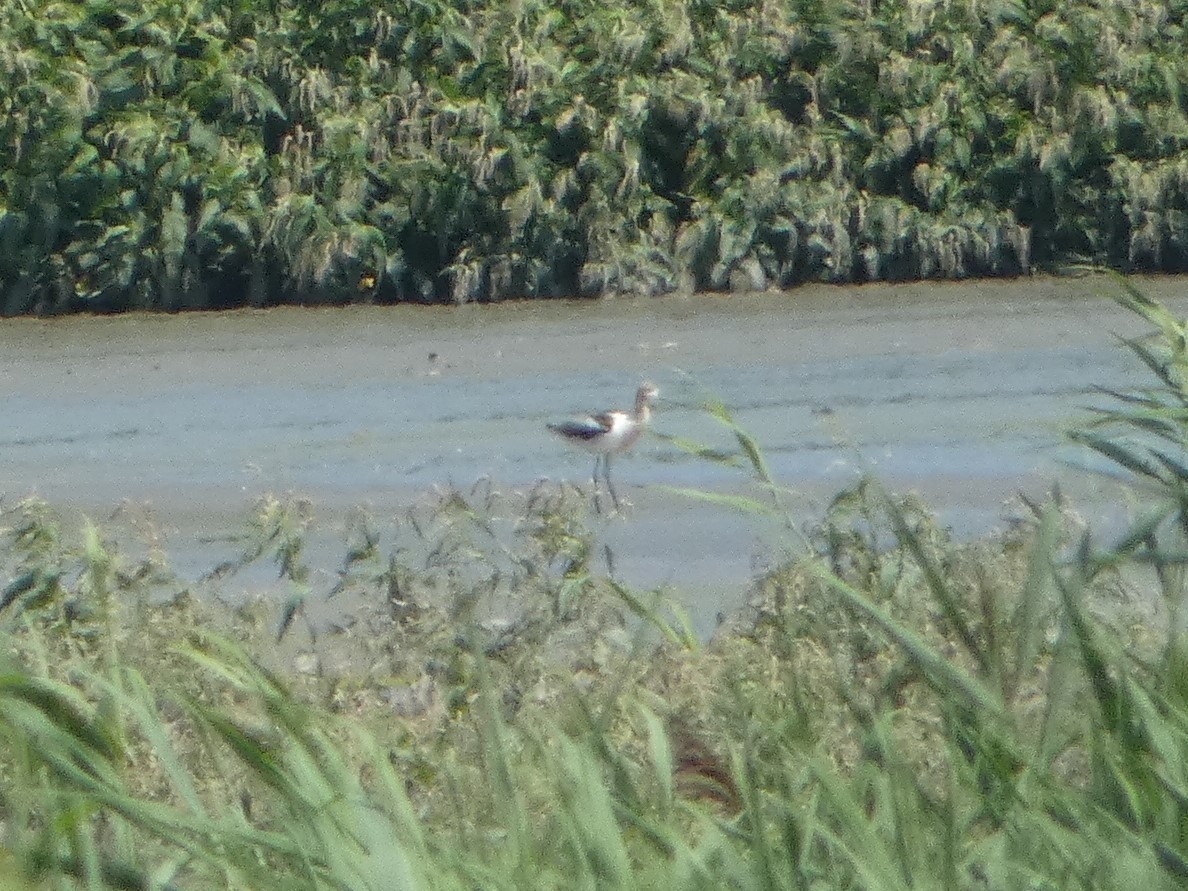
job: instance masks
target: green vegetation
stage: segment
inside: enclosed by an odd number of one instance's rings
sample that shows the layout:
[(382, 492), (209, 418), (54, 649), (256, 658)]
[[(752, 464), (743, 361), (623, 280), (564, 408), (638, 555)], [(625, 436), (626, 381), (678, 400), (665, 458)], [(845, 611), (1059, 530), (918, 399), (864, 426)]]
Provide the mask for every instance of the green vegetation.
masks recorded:
[[(46, 506), (29, 501), (4, 512), (0, 606), (0, 879), (8, 888), (101, 889), (684, 888), (791, 889), (1180, 888), (1188, 874), (1188, 695), (1183, 628), (1188, 327), (1134, 290), (1125, 302), (1159, 328), (1129, 345), (1154, 374), (1150, 391), (1123, 394), (1077, 437), (1149, 486), (1148, 511), (1105, 549), (1057, 499), (994, 540), (955, 544), (915, 500), (889, 496), (868, 481), (841, 495), (790, 560), (756, 580), (750, 606), (703, 645), (687, 632), (678, 608), (598, 573), (585, 496), (570, 487), (541, 486), (518, 496), (512, 530), (491, 520), (509, 494), (449, 491), (408, 511), (405, 541), (384, 553), (364, 516), (352, 525), (347, 558), (331, 596), (344, 599), (342, 626), (316, 637), (299, 620), (311, 594), (301, 551), (309, 507), (264, 500), (243, 557), (215, 569), (217, 578), (272, 558), (294, 597), (282, 611), (254, 602), (232, 610), (196, 600), (153, 553), (130, 559), (88, 527), (79, 546), (67, 546)], [(757, 447), (720, 404), (710, 409), (734, 434), (759, 494), (732, 497), (729, 507), (778, 513), (782, 496)]]
[(497, 300), (507, 298), (786, 287), (802, 282), (1006, 275), (1078, 261), (1137, 271), (1184, 271), (1188, 235), (1188, 67), (1183, 2), (968, 0), (837, 0), (600, 0), (588, 2), (402, 0), (381, 6), (359, 0), (183, 0), (12, 0), (0, 14), (0, 313), (209, 308), (294, 302)]

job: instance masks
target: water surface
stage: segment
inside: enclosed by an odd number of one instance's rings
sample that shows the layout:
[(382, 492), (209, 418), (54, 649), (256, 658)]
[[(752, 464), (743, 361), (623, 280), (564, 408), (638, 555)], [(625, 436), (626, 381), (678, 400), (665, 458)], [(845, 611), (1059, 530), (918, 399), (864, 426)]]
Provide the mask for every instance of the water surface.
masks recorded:
[[(591, 461), (547, 435), (544, 422), (589, 409), (628, 405), (638, 383), (647, 377), (664, 390), (657, 429), (728, 449), (732, 439), (698, 407), (708, 392), (722, 399), (763, 446), (775, 475), (794, 491), (793, 508), (806, 523), (861, 470), (874, 470), (892, 488), (921, 491), (959, 536), (979, 535), (1003, 523), (1018, 490), (1037, 497), (1058, 477), (1092, 519), (1117, 521), (1121, 502), (1113, 487), (1066, 464), (1085, 459), (1060, 441), (1098, 383), (1122, 388), (1143, 381), (1142, 372), (1116, 342), (1145, 328), (1104, 296), (1117, 286), (1103, 278), (801, 289), (785, 293), (590, 302), (551, 301), (484, 306), (317, 309), (0, 321), (0, 490), (7, 503), (34, 492), (63, 510), (72, 523), (80, 513), (104, 520), (120, 502), (151, 516), (176, 569), (195, 576), (230, 555), (255, 498), (268, 492), (309, 497), (320, 520), (310, 555), (328, 586), (341, 555), (343, 518), (360, 503), (380, 519), (395, 517), (429, 487), (492, 478), (501, 489), (520, 490), (541, 478), (587, 480)], [(744, 477), (652, 438), (614, 466), (619, 489), (635, 506), (599, 528), (623, 580), (646, 587), (669, 584), (682, 590), (701, 628), (740, 600), (753, 568), (769, 557), (770, 541), (751, 519), (682, 499), (661, 486), (740, 491)], [(1149, 294), (1174, 302), (1185, 287), (1183, 278), (1142, 281)]]

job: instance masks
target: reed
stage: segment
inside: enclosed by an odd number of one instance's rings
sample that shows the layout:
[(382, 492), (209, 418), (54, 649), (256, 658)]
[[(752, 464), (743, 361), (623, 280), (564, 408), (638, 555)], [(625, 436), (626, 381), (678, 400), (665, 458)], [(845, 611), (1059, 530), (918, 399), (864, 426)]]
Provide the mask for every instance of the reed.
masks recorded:
[(799, 283), (1016, 275), (1081, 262), (1134, 271), (1182, 272), (1186, 231), (1183, 12), (1177, 5), (1113, 0), (1043, 3), (901, 0), (890, 3), (648, 0), (495, 3), (410, 0), (382, 10), (360, 0), (148, 3), (25, 0), (0, 9), (0, 184), (0, 313), (204, 309), (280, 303), (439, 302), (795, 287)]

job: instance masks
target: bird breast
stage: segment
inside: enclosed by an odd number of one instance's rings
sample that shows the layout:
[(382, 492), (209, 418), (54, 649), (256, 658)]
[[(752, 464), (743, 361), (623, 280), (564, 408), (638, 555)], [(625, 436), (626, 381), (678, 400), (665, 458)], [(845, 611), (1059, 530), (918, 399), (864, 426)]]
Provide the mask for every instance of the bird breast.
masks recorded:
[(624, 412), (611, 412), (596, 419), (604, 426), (606, 431), (597, 443), (599, 452), (621, 452), (631, 447), (640, 437), (642, 430), (642, 426)]

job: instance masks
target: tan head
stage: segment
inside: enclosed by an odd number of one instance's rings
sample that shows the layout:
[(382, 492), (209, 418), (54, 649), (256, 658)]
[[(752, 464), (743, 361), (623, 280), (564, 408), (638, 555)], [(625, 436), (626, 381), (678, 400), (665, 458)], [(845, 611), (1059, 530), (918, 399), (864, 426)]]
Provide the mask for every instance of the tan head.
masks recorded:
[(652, 402), (658, 397), (660, 391), (655, 385), (649, 382), (645, 382), (639, 388), (637, 392), (635, 404), (635, 413), (642, 419), (646, 420), (649, 416)]

